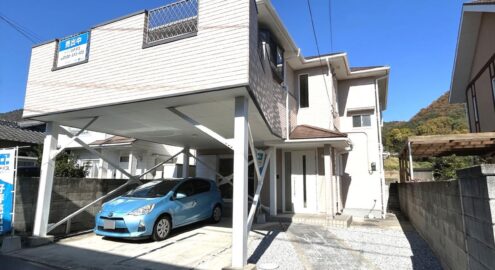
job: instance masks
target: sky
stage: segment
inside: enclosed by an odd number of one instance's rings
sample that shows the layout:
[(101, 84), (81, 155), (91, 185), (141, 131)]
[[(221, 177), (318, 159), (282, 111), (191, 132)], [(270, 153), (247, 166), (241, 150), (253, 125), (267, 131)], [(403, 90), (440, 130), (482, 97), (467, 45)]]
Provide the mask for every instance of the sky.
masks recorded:
[[(331, 0), (331, 8), (329, 0), (310, 0), (321, 55), (332, 52), (347, 52), (351, 66), (363, 66), (386, 65), (391, 66), (388, 101), (388, 106), (384, 114), (384, 121), (408, 120), (416, 113), (449, 89), (461, 12), (463, 0)], [(102, 22), (144, 9), (149, 9), (166, 4), (172, 0), (88, 0), (81, 2), (50, 0), (17, 0), (15, 1), (0, 1), (0, 14), (8, 18), (39, 36), (39, 41), (45, 41), (66, 36), (86, 30)], [(0, 113), (23, 107), (31, 49), (34, 43), (0, 20)], [(271, 0), (277, 11), (304, 56), (318, 55), (313, 35), (307, 0)]]

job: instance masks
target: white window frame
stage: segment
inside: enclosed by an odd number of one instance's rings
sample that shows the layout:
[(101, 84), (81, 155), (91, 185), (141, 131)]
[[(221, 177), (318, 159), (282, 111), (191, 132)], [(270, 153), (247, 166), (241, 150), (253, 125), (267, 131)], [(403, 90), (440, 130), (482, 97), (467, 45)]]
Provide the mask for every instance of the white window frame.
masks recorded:
[[(298, 86), (297, 84), (298, 90), (298, 105), (299, 109), (306, 109), (310, 108), (310, 93), (309, 88), (310, 90), (309, 83), (309, 73), (300, 73), (302, 74), (298, 74)], [(308, 81), (307, 79), (308, 89), (308, 106), (306, 107), (301, 107), (301, 83), (300, 79), (302, 75), (307, 75)]]
[[(372, 120), (371, 118), (372, 114), (354, 114), (351, 116), (352, 120), (352, 127), (355, 128), (368, 128), (372, 127)], [(363, 125), (363, 116), (369, 116), (370, 118), (370, 125)], [(360, 117), (360, 126), (354, 126), (354, 117), (355, 117), (358, 116)]]

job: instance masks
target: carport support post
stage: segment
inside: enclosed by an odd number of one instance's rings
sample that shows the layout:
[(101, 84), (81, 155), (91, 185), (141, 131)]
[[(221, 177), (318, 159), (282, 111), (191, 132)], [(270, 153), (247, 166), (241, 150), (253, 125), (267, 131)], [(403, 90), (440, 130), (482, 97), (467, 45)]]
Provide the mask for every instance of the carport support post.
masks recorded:
[(277, 162), (276, 158), (277, 154), (276, 148), (274, 147), (271, 152), (270, 165), (270, 215), (272, 216), (276, 216), (277, 214), (277, 165), (276, 167)]
[(233, 191), (232, 244), (232, 268), (243, 268), (247, 263), (247, 219), (248, 177), (248, 101), (246, 97), (235, 97), (235, 110), (234, 133), (233, 148), (234, 146)]
[(33, 236), (43, 237), (47, 236), (48, 221), (49, 217), (51, 196), (52, 192), (55, 167), (55, 158), (51, 158), (52, 153), (57, 150), (59, 128), (60, 128), (58, 124), (54, 122), (48, 122), (46, 125), (46, 135), (44, 141), (42, 157), (41, 170), (38, 192), (37, 205), (34, 223)]
[(189, 151), (190, 149), (187, 145), (183, 150), (183, 162), (182, 173), (182, 177), (185, 178), (189, 177)]

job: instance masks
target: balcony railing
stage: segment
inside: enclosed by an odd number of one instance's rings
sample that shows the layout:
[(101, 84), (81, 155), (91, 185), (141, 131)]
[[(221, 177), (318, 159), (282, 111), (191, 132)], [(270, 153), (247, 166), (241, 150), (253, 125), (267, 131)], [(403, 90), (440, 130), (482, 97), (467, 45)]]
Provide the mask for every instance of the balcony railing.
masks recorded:
[(155, 9), (149, 10), (147, 14), (145, 37), (145, 46), (151, 46), (168, 42), (196, 35), (198, 30), (198, 4), (199, 0), (181, 0)]

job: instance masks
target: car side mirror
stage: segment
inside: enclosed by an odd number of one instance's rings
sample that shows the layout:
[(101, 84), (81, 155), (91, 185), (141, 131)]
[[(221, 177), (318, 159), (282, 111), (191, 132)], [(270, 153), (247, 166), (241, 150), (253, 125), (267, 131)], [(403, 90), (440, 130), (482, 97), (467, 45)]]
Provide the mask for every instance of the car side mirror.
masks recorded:
[(181, 199), (187, 197), (185, 194), (181, 193), (176, 193), (174, 197), (174, 199)]

